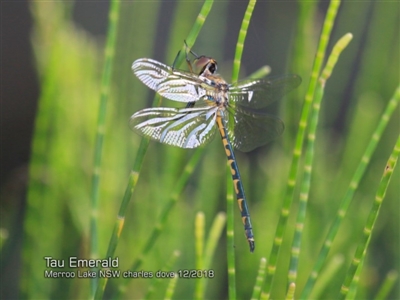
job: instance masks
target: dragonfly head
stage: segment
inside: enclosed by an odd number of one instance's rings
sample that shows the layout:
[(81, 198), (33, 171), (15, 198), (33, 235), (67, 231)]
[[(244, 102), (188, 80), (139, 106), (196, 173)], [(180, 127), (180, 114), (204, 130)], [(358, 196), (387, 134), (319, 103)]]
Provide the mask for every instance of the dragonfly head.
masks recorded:
[(201, 72), (200, 70), (199, 75), (201, 75), (206, 76), (215, 74), (217, 71), (217, 61), (214, 59), (210, 57), (202, 56), (200, 56), (194, 60), (196, 61), (195, 63), (196, 67), (197, 67), (201, 68)]

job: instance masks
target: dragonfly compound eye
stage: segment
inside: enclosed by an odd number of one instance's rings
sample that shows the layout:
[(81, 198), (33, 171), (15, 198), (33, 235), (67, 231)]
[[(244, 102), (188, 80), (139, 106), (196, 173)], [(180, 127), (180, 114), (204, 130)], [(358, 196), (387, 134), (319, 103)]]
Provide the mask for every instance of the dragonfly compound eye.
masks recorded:
[(204, 76), (211, 75), (215, 73), (217, 69), (217, 62), (213, 59), (209, 57), (204, 56), (200, 56), (200, 57), (196, 59), (196, 64), (195, 62), (196, 67), (200, 67), (201, 69), (200, 74)]
[(207, 66), (207, 68), (211, 74), (214, 74), (217, 70), (217, 62), (214, 60), (212, 58)]
[(211, 61), (213, 60), (209, 57), (204, 56), (200, 56), (194, 60), (196, 61), (195, 63), (196, 67), (198, 67), (202, 69), (204, 69), (210, 61)]

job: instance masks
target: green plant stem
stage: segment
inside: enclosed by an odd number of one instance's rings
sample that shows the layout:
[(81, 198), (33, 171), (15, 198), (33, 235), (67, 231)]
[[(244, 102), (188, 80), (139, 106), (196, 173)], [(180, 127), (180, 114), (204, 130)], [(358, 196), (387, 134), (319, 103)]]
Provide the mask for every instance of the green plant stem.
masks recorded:
[[(140, 174), (140, 170), (149, 144), (149, 139), (143, 138), (140, 144), (138, 152), (134, 163), (132, 172), (131, 172), (125, 192), (110, 240), (107, 252), (111, 256), (113, 256), (123, 228), (125, 217), (126, 209), (130, 201)], [(212, 0), (206, 0), (191, 30), (187, 39), (189, 41), (195, 41), (211, 9), (213, 2)], [(140, 265), (143, 260), (145, 254), (147, 254), (153, 245), (161, 230), (160, 228), (155, 228), (152, 234), (146, 244), (140, 257), (132, 264), (134, 269), (136, 265)], [(95, 297), (97, 299), (101, 299), (103, 295), (108, 279), (106, 278), (101, 278), (100, 282), (99, 282)], [(174, 201), (170, 201), (165, 208), (161, 216), (161, 221), (165, 222), (168, 214), (175, 202)], [(161, 102), (161, 97), (156, 96), (153, 102), (153, 106), (159, 106)], [(183, 60), (183, 56), (177, 58), (176, 65), (178, 68)], [(197, 161), (200, 156), (199, 152), (195, 153), (193, 161)], [(121, 294), (124, 289), (124, 285), (119, 288), (119, 297)], [(180, 181), (180, 183), (185, 180), (184, 179)], [(174, 198), (175, 194), (171, 197)]]
[(175, 289), (177, 282), (178, 278), (179, 278), (177, 274), (175, 274), (175, 276), (169, 280), (169, 284), (168, 284), (164, 299), (167, 300), (173, 299), (172, 298), (172, 297), (175, 291)]
[(365, 256), (370, 240), (372, 231), (376, 222), (382, 202), (385, 197), (386, 192), (400, 153), (400, 136), (399, 134), (397, 141), (384, 169), (384, 171), (376, 194), (375, 199), (367, 220), (366, 226), (364, 227), (362, 239), (358, 246), (351, 264), (343, 284), (340, 291), (341, 299), (345, 298), (357, 270), (360, 266), (360, 262), (364, 260)]
[[(164, 279), (162, 278), (153, 277), (145, 295), (144, 299), (149, 299), (153, 296), (154, 290), (155, 292), (160, 284)], [(175, 263), (177, 259), (180, 255), (180, 251), (175, 250), (165, 265), (161, 270), (165, 270), (166, 272), (170, 272), (175, 264)], [(175, 276), (177, 275), (176, 273)]]
[(334, 239), (337, 233), (342, 220), (345, 216), (354, 194), (358, 186), (360, 181), (363, 176), (368, 165), (371, 157), (375, 150), (386, 127), (400, 100), (400, 86), (398, 86), (392, 98), (389, 102), (383, 114), (377, 127), (373, 133), (369, 143), (352, 178), (346, 193), (341, 202), (334, 222), (330, 228), (319, 255), (304, 289), (301, 296), (302, 299), (308, 299), (311, 291), (326, 259)]
[(398, 272), (394, 270), (393, 270), (389, 272), (385, 278), (384, 282), (382, 284), (380, 289), (376, 295), (374, 299), (374, 300), (387, 299), (388, 299), (388, 295), (393, 287), (398, 278)]
[[(206, 19), (209, 13), (210, 12), (214, 2), (213, 0), (205, 0), (205, 1), (197, 18), (186, 39), (186, 42), (190, 49), (191, 49), (195, 42), (200, 31), (203, 26)], [(181, 50), (180, 49), (180, 54), (176, 61), (176, 65), (179, 66), (183, 61), (185, 57), (186, 46), (183, 43)]]
[(242, 54), (243, 54), (244, 44), (247, 34), (249, 25), (252, 15), (256, 2), (256, 0), (250, 0), (247, 7), (245, 14), (243, 18), (237, 41), (235, 53), (233, 66), (232, 73), (232, 82), (234, 82), (238, 81), (240, 69)]
[(356, 296), (360, 278), (361, 271), (365, 261), (365, 256), (364, 256), (359, 263), (359, 265), (355, 273), (352, 281), (348, 290), (348, 292), (345, 298), (348, 300), (351, 300), (356, 299)]
[[(234, 239), (234, 216), (233, 191), (234, 191), (231, 171), (228, 164), (226, 173), (227, 191), (226, 199), (227, 203), (227, 252), (228, 274), (228, 285), (229, 299), (236, 299), (236, 275), (235, 262)], [(254, 0), (250, 0), (243, 18), (235, 50), (235, 57), (232, 72), (232, 82), (236, 82), (238, 79), (240, 69), (241, 59), (248, 27), (256, 1)], [(228, 121), (231, 125), (234, 121), (233, 116), (230, 116)], [(243, 196), (245, 199), (244, 191), (243, 189)]]
[(265, 258), (263, 256), (260, 261), (258, 272), (256, 279), (255, 285), (254, 286), (252, 295), (251, 300), (258, 300), (261, 292), (261, 287), (264, 279), (266, 268), (267, 262)]
[[(226, 222), (226, 214), (221, 212), (216, 216), (212, 225), (210, 231), (208, 238), (206, 241), (204, 252), (203, 265), (202, 270), (207, 271), (215, 271), (211, 267), (211, 263), (215, 252), (218, 241), (219, 241)], [(204, 299), (206, 287), (208, 280), (207, 278), (213, 279), (213, 275), (212, 277), (209, 272), (207, 276), (203, 276), (197, 280), (202, 282), (198, 284), (201, 286), (201, 291), (200, 289), (198, 294), (200, 299)]]
[[(172, 209), (175, 205), (188, 180), (199, 160), (203, 152), (203, 148), (198, 148), (193, 155), (185, 167), (174, 188), (169, 200), (165, 205), (162, 210), (160, 215), (153, 228), (147, 240), (142, 249), (141, 254), (133, 263), (129, 270), (135, 272), (141, 266), (145, 258), (154, 245), (159, 236), (164, 228), (169, 215)], [(119, 299), (124, 291), (126, 286), (129, 282), (129, 280), (125, 280), (119, 283), (118, 292), (115, 298)]]
[(228, 287), (229, 299), (232, 300), (236, 299), (236, 276), (235, 261), (235, 257), (234, 234), (234, 208), (233, 187), (233, 183), (231, 177), (230, 168), (231, 167), (227, 166), (227, 174), (226, 178), (227, 192), (226, 198), (227, 208), (227, 233), (226, 231), (227, 239), (227, 253), (228, 275)]
[(220, 212), (216, 216), (212, 225), (210, 231), (208, 238), (206, 242), (204, 253), (204, 269), (208, 270), (212, 267), (211, 266), (212, 259), (216, 249), (217, 243), (219, 241), (221, 234), (226, 222), (226, 214), (222, 212)]
[(312, 71), (310, 81), (302, 111), (292, 159), (287, 186), (286, 193), (277, 228), (272, 249), (268, 261), (267, 274), (261, 298), (266, 299), (270, 298), (270, 293), (276, 269), (277, 261), (283, 237), (287, 224), (290, 210), (293, 199), (294, 191), (299, 165), (307, 124), (307, 120), (309, 119), (310, 109), (315, 92), (318, 78), (320, 73), (330, 35), (337, 12), (340, 5), (340, 1), (331, 1), (325, 19)]
[(342, 267), (344, 263), (344, 256), (340, 254), (335, 256), (327, 263), (327, 267), (320, 274), (318, 278), (318, 284), (316, 285), (307, 299), (321, 299), (321, 296), (324, 290), (329, 287), (329, 283), (331, 283), (333, 278), (334, 278)]
[(287, 293), (285, 299), (288, 300), (294, 300), (294, 296), (296, 288), (296, 284), (293, 282), (291, 282), (288, 287)]
[[(114, 59), (117, 30), (117, 26), (119, 14), (120, 1), (113, 0), (111, 4), (109, 15), (109, 24), (105, 52), (105, 60), (102, 77), (100, 101), (98, 116), (96, 138), (94, 153), (94, 163), (92, 179), (91, 201), (90, 244), (90, 256), (93, 260), (99, 258), (98, 245), (98, 216), (99, 190), (100, 174), (103, 145), (107, 107), (110, 89), (110, 81)], [(94, 277), (91, 281), (91, 295), (94, 296), (98, 280)]]
[[(203, 257), (204, 246), (205, 226), (205, 216), (203, 212), (197, 212), (195, 220), (195, 241), (196, 263), (196, 270), (205, 270), (204, 266)], [(195, 283), (195, 292), (194, 299), (202, 299), (204, 288), (204, 281), (199, 279)]]
[(309, 128), (309, 132), (307, 136), (307, 143), (305, 153), (305, 157), (303, 179), (301, 183), (300, 192), (299, 206), (291, 252), (291, 259), (288, 277), (289, 283), (296, 282), (297, 276), (299, 258), (301, 247), (301, 241), (305, 220), (311, 182), (312, 166), (314, 155), (314, 148), (320, 108), (323, 97), (325, 85), (327, 80), (330, 76), (337, 61), (341, 53), (347, 46), (352, 39), (352, 35), (348, 33), (341, 38), (335, 45), (323, 71), (316, 89), (315, 96), (313, 103)]

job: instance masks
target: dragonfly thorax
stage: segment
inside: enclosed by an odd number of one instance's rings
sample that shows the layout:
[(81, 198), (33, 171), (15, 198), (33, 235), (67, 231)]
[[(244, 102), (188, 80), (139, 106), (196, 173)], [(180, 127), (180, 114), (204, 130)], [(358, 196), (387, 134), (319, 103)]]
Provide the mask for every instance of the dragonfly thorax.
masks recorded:
[(205, 83), (202, 85), (206, 91), (206, 95), (207, 100), (215, 102), (217, 107), (224, 108), (228, 105), (229, 93), (229, 86), (222, 77), (216, 75), (212, 75), (206, 76), (200, 75), (199, 78)]
[(196, 66), (200, 66), (201, 70), (199, 74), (199, 77), (203, 83), (202, 86), (206, 92), (205, 95), (206, 99), (215, 103), (220, 108), (225, 108), (228, 104), (228, 96), (229, 86), (222, 77), (216, 74), (217, 70), (217, 61), (212, 58), (204, 56), (200, 56), (196, 58)]

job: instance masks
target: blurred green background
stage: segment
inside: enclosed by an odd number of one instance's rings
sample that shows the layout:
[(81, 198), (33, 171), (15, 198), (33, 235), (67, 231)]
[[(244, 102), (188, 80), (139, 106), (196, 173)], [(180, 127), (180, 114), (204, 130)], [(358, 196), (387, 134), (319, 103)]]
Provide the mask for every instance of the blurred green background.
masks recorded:
[[(74, 2), (29, 2), (30, 23), (29, 29), (30, 65), (34, 66), (36, 74), (33, 78), (17, 78), (2, 85), (2, 95), (1, 262), (1, 298), (87, 298), (89, 294), (89, 279), (44, 279), (45, 255), (66, 260), (69, 256), (89, 257), (90, 191), (104, 49), (108, 3)], [(348, 2), (342, 3), (330, 41), (330, 47), (348, 31), (355, 37), (342, 55), (326, 87), (317, 134), (311, 191), (300, 259), (298, 286), (300, 291), (307, 278), (346, 189), (386, 105), (399, 83), (399, 6), (397, 2), (368, 1)], [(269, 256), (285, 189), (295, 136), (320, 32), (328, 3), (324, 1), (318, 3), (262, 1), (256, 4), (245, 44), (240, 79), (268, 64), (273, 74), (296, 73), (304, 79), (302, 85), (282, 101), (277, 113), (285, 123), (286, 129), (281, 139), (249, 153), (236, 153), (249, 204), (257, 246), (254, 254), (249, 253), (238, 210), (235, 206), (235, 244), (237, 271), (237, 298), (250, 298), (260, 258)], [(118, 23), (117, 44), (107, 111), (100, 184), (99, 223), (99, 255), (104, 257), (141, 138), (129, 130), (128, 121), (132, 113), (151, 105), (154, 94), (131, 73), (130, 66), (135, 59), (146, 56), (171, 65), (199, 12), (203, 2), (170, 1), (162, 2), (122, 1)], [(225, 184), (226, 160), (220, 139), (216, 138), (206, 150), (169, 217), (160, 237), (141, 266), (140, 270), (156, 272), (162, 268), (176, 249), (182, 253), (170, 271), (195, 268), (194, 221), (197, 212), (203, 211), (206, 219), (206, 236), (217, 213), (225, 211)], [(121, 270), (127, 270), (139, 255), (183, 168), (193, 152), (150, 142), (139, 180), (127, 212), (125, 224), (117, 250)], [(399, 132), (399, 109), (398, 107), (375, 152), (333, 246), (330, 257), (342, 255), (345, 261), (321, 295), (321, 299), (335, 298), (360, 238), (385, 165)], [(399, 227), (400, 173), (397, 168), (382, 206), (361, 277), (357, 299), (372, 299), (388, 272), (399, 269)], [(219, 63), (219, 72), (229, 82), (237, 37), (247, 1), (216, 1), (193, 48), (196, 53), (214, 57)], [(227, 299), (226, 240), (223, 232), (211, 265), (217, 276), (207, 283), (206, 299)], [(289, 252), (297, 203), (296, 199), (282, 249), (272, 297), (279, 299), (285, 296)], [(150, 283), (147, 279), (132, 279), (123, 297), (129, 299), (143, 298)], [(178, 280), (175, 293), (176, 300), (193, 298), (194, 280)], [(18, 23), (18, 16), (7, 15), (10, 27), (2, 26), (10, 39), (22, 39), (11, 26)], [(6, 93), (7, 89), (38, 91), (38, 97), (28, 103), (17, 93)], [(29, 169), (21, 167), (27, 161), (18, 157), (13, 165), (7, 162), (24, 151), (31, 153)], [(19, 69), (21, 62), (2, 57), (2, 81), (8, 64)], [(163, 280), (153, 296), (155, 300), (163, 297), (168, 280)], [(2, 4), (3, 14), (13, 13), (19, 4)], [(399, 284), (390, 295), (390, 299), (399, 299)], [(32, 130), (34, 139), (29, 148), (26, 142)], [(110, 280), (113, 287), (124, 279)], [(17, 109), (3, 110), (21, 106), (24, 119)], [(112, 297), (113, 289), (109, 288), (105, 294)], [(35, 115), (35, 125), (27, 122)], [(172, 105), (163, 99), (163, 107)]]

